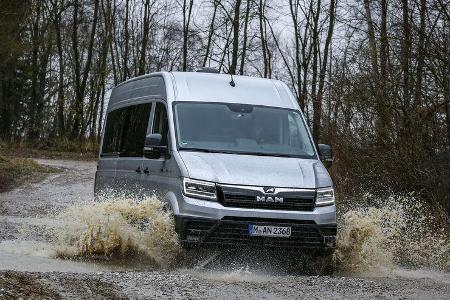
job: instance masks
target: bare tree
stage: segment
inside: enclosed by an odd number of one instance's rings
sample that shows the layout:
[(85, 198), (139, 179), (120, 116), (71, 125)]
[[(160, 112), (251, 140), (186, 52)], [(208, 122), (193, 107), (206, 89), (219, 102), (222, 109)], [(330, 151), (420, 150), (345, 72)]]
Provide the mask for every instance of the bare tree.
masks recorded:
[(252, 4), (252, 0), (247, 0), (246, 6), (246, 10), (244, 22), (244, 28), (242, 50), (240, 67), (239, 74), (242, 75), (244, 74), (244, 68), (245, 64), (247, 47), (248, 39), (248, 27), (250, 19), (250, 11)]
[(269, 58), (270, 60), (267, 45), (265, 30), (265, 15), (266, 1), (264, 0), (260, 0), (259, 3), (259, 26), (260, 32), (261, 48), (263, 56), (263, 64), (264, 66), (263, 77), (266, 78), (269, 76), (269, 64), (270, 66)]
[(322, 105), (324, 89), (325, 81), (326, 70), (328, 62), (328, 54), (330, 49), (334, 28), (336, 6), (335, 8), (336, 0), (330, 0), (329, 9), (328, 11), (329, 21), (328, 29), (325, 42), (323, 53), (322, 64), (320, 68), (319, 81), (319, 86), (317, 95), (314, 101), (313, 131), (313, 137), (317, 144), (320, 139), (321, 122), (322, 114)]
[(149, 33), (151, 18), (150, 4), (150, 0), (145, 0), (144, 7), (143, 29), (142, 34), (143, 34), (142, 39), (140, 54), (139, 63), (139, 67), (138, 74), (136, 75), (141, 75), (145, 74), (146, 68), (146, 57), (147, 47), (149, 39)]
[(241, 0), (236, 0), (234, 8), (234, 14), (232, 23), (233, 25), (233, 34), (232, 53), (232, 57), (231, 64), (229, 69), (229, 73), (232, 74), (236, 74), (237, 63), (238, 59), (239, 39), (240, 12)]
[(209, 58), (210, 53), (211, 49), (213, 34), (214, 36), (216, 17), (218, 8), (219, 4), (218, 5), (218, 0), (213, 0), (213, 13), (211, 18), (209, 30), (208, 35), (207, 43), (206, 47), (205, 52), (203, 63), (203, 67), (205, 67)]
[(86, 61), (83, 69), (81, 58), (79, 52), (79, 39), (78, 35), (79, 15), (79, 10), (80, 4), (78, 0), (74, 0), (73, 24), (72, 31), (72, 40), (75, 80), (75, 102), (73, 107), (74, 113), (74, 118), (72, 130), (72, 137), (75, 138), (84, 136), (84, 132), (82, 132), (82, 127), (84, 108), (83, 102), (86, 90), (87, 82), (90, 72), (92, 61), (98, 18), (99, 4), (99, 0), (94, 0), (94, 10), (88, 45)]
[(128, 69), (129, 49), (130, 36), (129, 29), (130, 8), (130, 0), (126, 0), (125, 3), (125, 12), (124, 33), (124, 40), (125, 38), (124, 44), (123, 65), (123, 74), (121, 80), (123, 81), (129, 78), (130, 74)]
[[(193, 4), (194, 4), (194, 0), (183, 0), (183, 52), (182, 57), (183, 55), (182, 62), (183, 60), (182, 69), (184, 71), (188, 70), (187, 69), (187, 57), (188, 49), (189, 29), (191, 20)], [(189, 1), (189, 3), (186, 2)]]

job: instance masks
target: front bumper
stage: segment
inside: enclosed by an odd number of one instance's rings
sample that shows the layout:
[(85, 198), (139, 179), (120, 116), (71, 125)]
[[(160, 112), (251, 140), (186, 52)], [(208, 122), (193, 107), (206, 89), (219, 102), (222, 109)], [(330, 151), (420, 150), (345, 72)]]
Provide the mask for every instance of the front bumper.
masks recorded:
[(254, 208), (227, 207), (216, 201), (209, 201), (187, 197), (181, 194), (179, 195), (172, 194), (168, 199), (170, 202), (174, 215), (187, 216), (199, 218), (203, 218), (217, 220), (222, 220), (228, 217), (230, 217), (250, 219), (255, 217), (267, 219), (288, 220), (295, 222), (298, 221), (311, 221), (315, 224), (336, 224), (336, 209), (335, 205), (316, 207), (311, 211), (277, 210)]
[[(181, 245), (189, 247), (204, 245), (214, 245), (229, 246), (233, 247), (240, 246), (288, 248), (312, 248), (331, 249), (335, 248), (336, 236), (337, 228), (335, 223), (318, 225), (313, 221), (260, 218), (240, 217), (224, 217), (219, 220), (187, 216), (175, 215), (175, 227), (180, 239)], [(260, 225), (287, 226), (292, 227), (292, 232), (290, 237), (272, 237), (248, 236), (248, 224)]]

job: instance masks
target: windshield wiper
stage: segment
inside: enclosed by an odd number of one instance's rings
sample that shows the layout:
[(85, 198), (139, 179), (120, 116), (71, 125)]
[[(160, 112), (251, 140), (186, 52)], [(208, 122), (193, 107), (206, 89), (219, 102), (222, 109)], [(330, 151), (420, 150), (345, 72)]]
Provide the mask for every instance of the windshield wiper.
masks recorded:
[(180, 150), (192, 151), (208, 153), (214, 153), (235, 154), (246, 155), (261, 156), (282, 157), (293, 157), (293, 156), (286, 154), (267, 153), (263, 152), (257, 152), (239, 151), (235, 151), (217, 150), (201, 148), (181, 147), (180, 146)]
[(235, 154), (250, 155), (259, 156), (263, 156), (280, 157), (293, 157), (293, 156), (286, 154), (269, 153), (261, 152), (252, 152), (236, 151)]
[(226, 153), (228, 154), (233, 152), (218, 150), (209, 149), (201, 148), (181, 147), (178, 149), (182, 150), (191, 151), (199, 152), (210, 153)]

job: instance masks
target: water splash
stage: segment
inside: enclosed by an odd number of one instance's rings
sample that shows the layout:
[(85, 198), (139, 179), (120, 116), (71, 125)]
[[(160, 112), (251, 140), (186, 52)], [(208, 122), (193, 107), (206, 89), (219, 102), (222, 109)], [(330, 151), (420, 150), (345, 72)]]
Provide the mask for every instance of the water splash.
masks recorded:
[[(450, 270), (450, 239), (448, 235), (448, 228), (435, 218), (435, 214), (418, 199), (411, 195), (380, 198), (368, 194), (358, 199), (338, 203), (339, 226), (335, 259), (337, 272), (344, 275), (372, 274), (392, 270), (400, 266), (432, 268), (442, 270)], [(177, 239), (171, 213), (164, 210), (163, 204), (154, 197), (147, 197), (140, 201), (135, 197), (105, 194), (96, 201), (72, 206), (57, 215), (56, 219), (65, 224), (55, 229), (57, 257), (74, 258), (123, 258), (127, 259), (135, 257), (146, 259), (161, 267), (173, 266), (183, 253)]]
[(448, 232), (448, 224), (438, 219), (424, 203), (412, 195), (402, 196), (392, 196), (385, 198), (378, 198), (366, 193), (356, 204), (349, 201), (345, 204), (338, 205), (340, 215), (336, 254), (337, 270), (343, 273), (350, 274), (373, 273), (392, 269), (397, 266), (418, 267), (424, 267), (442, 270), (450, 270), (450, 240)]
[(172, 265), (181, 251), (174, 228), (173, 218), (170, 212), (166, 211), (162, 203), (154, 197), (149, 197), (142, 200), (120, 196), (103, 195), (99, 197), (98, 201), (74, 205), (59, 213), (56, 218), (64, 222), (64, 226), (55, 229), (55, 235), (56, 239), (55, 246), (58, 257), (69, 258), (85, 257), (90, 258), (128, 258), (137, 257), (152, 262), (161, 267), (167, 267)]

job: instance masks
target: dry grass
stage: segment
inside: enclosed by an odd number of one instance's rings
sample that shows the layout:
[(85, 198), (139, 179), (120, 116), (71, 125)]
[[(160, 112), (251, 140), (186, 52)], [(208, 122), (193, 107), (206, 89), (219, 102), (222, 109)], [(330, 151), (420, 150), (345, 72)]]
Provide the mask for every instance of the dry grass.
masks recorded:
[(34, 158), (59, 159), (84, 160), (82, 161), (91, 160), (96, 160), (99, 146), (97, 142), (90, 140), (74, 141), (67, 139), (54, 139), (49, 141), (32, 143), (30, 142), (4, 143), (0, 143), (0, 155), (6, 155), (4, 156), (14, 155), (15, 157)]
[(31, 159), (14, 157), (8, 156), (4, 156), (0, 155), (0, 192), (4, 192), (10, 190), (14, 187), (29, 181), (37, 181), (42, 179), (49, 174), (57, 171), (56, 169), (46, 166), (40, 165), (35, 161)]

